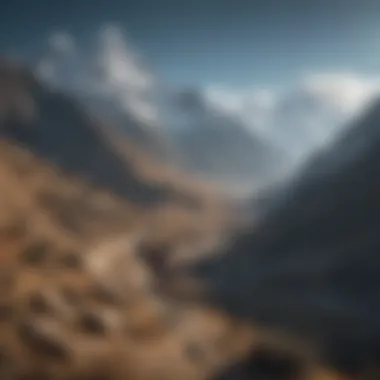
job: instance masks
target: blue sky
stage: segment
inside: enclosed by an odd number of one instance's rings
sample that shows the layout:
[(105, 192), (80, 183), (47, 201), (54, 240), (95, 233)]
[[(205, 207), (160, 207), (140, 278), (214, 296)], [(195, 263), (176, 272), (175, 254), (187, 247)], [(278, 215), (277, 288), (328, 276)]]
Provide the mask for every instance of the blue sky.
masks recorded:
[(55, 1), (47, 0), (4, 0), (1, 5), (0, 20), (0, 47), (3, 51), (12, 50), (35, 51), (52, 31), (63, 29), (83, 38), (89, 38), (102, 23), (115, 20), (127, 29), (130, 38), (147, 58), (152, 67), (169, 81), (175, 83), (188, 83), (196, 85), (208, 83), (222, 83), (229, 86), (277, 86), (292, 81), (303, 71), (331, 71), (344, 70), (370, 75), (380, 74), (380, 2), (376, 0), (255, 0), (201, 0), (162, 0), (118, 1), (76, 0)]

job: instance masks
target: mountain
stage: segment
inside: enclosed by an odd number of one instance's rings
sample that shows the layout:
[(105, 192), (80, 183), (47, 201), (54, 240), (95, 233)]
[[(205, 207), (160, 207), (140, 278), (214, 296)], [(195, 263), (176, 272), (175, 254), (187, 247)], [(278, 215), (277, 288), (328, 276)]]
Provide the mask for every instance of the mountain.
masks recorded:
[(287, 159), (285, 154), (244, 125), (237, 117), (228, 114), (213, 106), (202, 88), (189, 88), (177, 85), (172, 88), (168, 82), (158, 76), (138, 52), (119, 27), (110, 25), (96, 35), (90, 46), (66, 34), (55, 36), (36, 64), (37, 71), (41, 77), (56, 88), (72, 94), (79, 99), (90, 109), (91, 113), (117, 127), (122, 134), (160, 159), (165, 160), (196, 175), (218, 183), (224, 188), (234, 191), (250, 190), (276, 177), (281, 171)]
[[(45, 161), (50, 163), (71, 176), (82, 178), (96, 187), (109, 189), (114, 194), (142, 207), (175, 202), (189, 208), (197, 208), (204, 200), (203, 196), (213, 187), (188, 177), (182, 172), (177, 172), (168, 165), (150, 155), (151, 149), (147, 143), (141, 144), (144, 149), (134, 143), (133, 139), (128, 138), (111, 125), (107, 124), (92, 116), (84, 105), (74, 97), (44, 84), (29, 70), (21, 65), (4, 60), (0, 65), (0, 137), (13, 146), (18, 146)], [(127, 131), (136, 131), (144, 137), (144, 130), (138, 131), (139, 124), (133, 123), (128, 124), (124, 118), (123, 128)]]
[[(264, 326), (267, 331), (271, 331), (270, 342), (276, 342), (277, 332), (280, 342), (290, 342), (289, 351), (294, 354), (294, 342), (305, 342), (308, 349), (297, 359), (301, 364), (305, 360), (314, 368), (314, 360), (317, 360), (317, 368), (327, 368), (340, 375), (353, 375), (364, 378), (379, 378), (379, 367), (380, 325), (377, 316), (380, 311), (380, 261), (379, 257), (380, 237), (379, 191), (380, 141), (380, 98), (370, 105), (365, 113), (354, 121), (327, 147), (317, 153), (292, 177), (273, 193), (265, 206), (265, 216), (255, 219), (254, 225), (231, 244), (221, 257), (205, 262), (188, 272), (198, 275), (208, 287), (207, 302), (223, 308), (230, 314), (254, 322), (254, 326)], [(254, 378), (255, 350), (246, 367), (246, 378)]]
[(198, 90), (191, 89), (185, 91), (177, 92), (174, 104), (177, 108), (177, 112), (181, 112), (186, 122), (186, 126), (172, 132), (172, 138), (175, 142), (177, 150), (183, 159), (185, 167), (192, 172), (220, 183), (233, 191), (242, 192), (264, 185), (280, 176), (286, 169), (287, 155), (260, 136), (249, 130), (239, 122), (237, 118), (212, 108), (206, 101)]
[(193, 89), (176, 91), (163, 87), (154, 91), (161, 94), (160, 100), (154, 104), (163, 116), (158, 123), (149, 123), (137, 119), (133, 113), (120, 108), (112, 99), (102, 98), (98, 99), (93, 95), (83, 100), (99, 117), (109, 119), (124, 135), (155, 156), (196, 176), (215, 182), (225, 189), (229, 194), (246, 194), (276, 179), (283, 174), (287, 167), (288, 159), (287, 154), (254, 132), (248, 129), (235, 117), (214, 109), (207, 102), (200, 91)]
[(162, 161), (173, 163), (175, 157), (170, 137), (166, 132), (155, 126), (149, 125), (148, 123), (138, 119), (132, 112), (127, 112), (120, 109), (114, 99), (105, 97), (98, 97), (94, 94), (80, 94), (79, 98), (86, 106), (92, 114), (110, 125), (130, 141), (150, 155)]
[[(345, 170), (352, 170), (351, 165), (356, 164), (357, 157), (363, 154), (363, 160), (368, 159), (365, 154), (370, 154), (372, 150), (371, 146), (376, 145), (380, 138), (380, 98), (375, 98), (358, 116), (344, 126), (340, 132), (326, 144), (315, 152), (293, 172), (291, 177), (277, 183), (272, 187), (266, 188), (261, 192), (244, 204), (248, 210), (253, 211), (255, 216), (260, 211), (262, 212), (269, 207), (276, 207), (277, 203), (283, 202), (285, 204), (295, 197), (295, 191), (300, 192), (304, 192), (306, 197), (316, 193), (320, 198), (322, 207), (323, 199), (328, 200), (330, 196), (329, 192), (323, 190), (327, 185), (335, 183), (337, 186), (343, 185), (337, 182), (337, 172), (341, 177)], [(355, 181), (353, 177), (347, 176), (346, 185), (352, 187), (352, 191), (355, 191)], [(359, 171), (354, 175), (360, 175)]]
[[(267, 302), (271, 297), (265, 297), (265, 290), (273, 296), (282, 292), (276, 286), (288, 285), (287, 296), (301, 296), (294, 305), (305, 310), (319, 305), (307, 302), (313, 298), (311, 293), (298, 294), (298, 289), (307, 290), (301, 285), (310, 286), (309, 291), (320, 291), (330, 305), (339, 305), (339, 301), (353, 301), (354, 291), (358, 292), (355, 296), (357, 301), (378, 283), (378, 271), (380, 264), (378, 257), (379, 236), (379, 205), (378, 196), (380, 185), (378, 170), (380, 163), (380, 98), (371, 104), (363, 115), (353, 122), (327, 147), (317, 153), (292, 177), (283, 182), (267, 199), (263, 215), (255, 220), (254, 228), (235, 242), (221, 261), (215, 264), (215, 268), (208, 267), (207, 276), (211, 275), (213, 270), (219, 271), (218, 285), (233, 304), (237, 300), (241, 308), (251, 312), (254, 308), (249, 309), (250, 305), (258, 300), (250, 298), (256, 285), (263, 302)], [(289, 308), (291, 304), (277, 298), (272, 298), (277, 302), (279, 308)], [(367, 282), (361, 288), (360, 281), (365, 278)], [(355, 281), (354, 288), (350, 287), (350, 280)], [(236, 276), (235, 280), (239, 279), (240, 283), (232, 281), (232, 276)], [(305, 273), (312, 275), (313, 282)], [(226, 289), (233, 283), (233, 289)], [(314, 312), (307, 316), (316, 316)], [(245, 291), (244, 296), (239, 293)], [(246, 272), (240, 269), (247, 268)]]
[(115, 126), (125, 136), (150, 154), (161, 160), (169, 163), (200, 178), (215, 182), (225, 189), (229, 194), (245, 194), (279, 177), (287, 169), (288, 155), (262, 137), (249, 130), (234, 117), (213, 109), (198, 90), (190, 90), (173, 92), (163, 87), (160, 91), (161, 98), (157, 105), (164, 116), (162, 121), (153, 124), (137, 119), (133, 113), (119, 107), (113, 98), (98, 97), (94, 94), (81, 95), (81, 99), (91, 110), (93, 114)]

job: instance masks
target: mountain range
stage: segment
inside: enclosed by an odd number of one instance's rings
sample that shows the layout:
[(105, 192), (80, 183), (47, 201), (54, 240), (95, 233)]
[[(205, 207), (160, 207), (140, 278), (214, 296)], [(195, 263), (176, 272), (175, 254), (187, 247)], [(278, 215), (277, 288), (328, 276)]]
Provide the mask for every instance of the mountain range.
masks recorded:
[(165, 80), (161, 80), (132, 47), (128, 45), (124, 35), (116, 28), (109, 27), (103, 31), (93, 47), (82, 47), (75, 50), (74, 44), (67, 35), (55, 38), (44, 54), (36, 62), (36, 69), (39, 77), (49, 85), (76, 97), (97, 117), (115, 126), (130, 139), (161, 159), (168, 160), (173, 164), (202, 178), (216, 182), (222, 188), (234, 193), (248, 192), (277, 178), (287, 165), (288, 160), (287, 153), (244, 125), (238, 118), (212, 106), (201, 89), (183, 86), (171, 87)]

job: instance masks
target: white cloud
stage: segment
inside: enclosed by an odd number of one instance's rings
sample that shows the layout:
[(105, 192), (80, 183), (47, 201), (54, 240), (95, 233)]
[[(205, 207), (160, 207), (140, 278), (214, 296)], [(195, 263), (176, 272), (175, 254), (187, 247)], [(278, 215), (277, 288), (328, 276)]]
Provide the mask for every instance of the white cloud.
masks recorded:
[(316, 73), (302, 76), (298, 82), (289, 87), (276, 91), (258, 89), (254, 88), (242, 91), (212, 86), (205, 90), (206, 97), (211, 105), (237, 117), (248, 127), (264, 135), (293, 153), (294, 157), (298, 158), (323, 144), (333, 136), (351, 119), (359, 114), (374, 97), (380, 93), (380, 78), (368, 78), (349, 73)]

